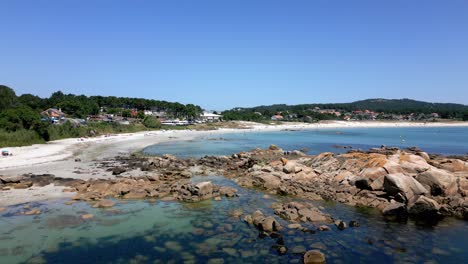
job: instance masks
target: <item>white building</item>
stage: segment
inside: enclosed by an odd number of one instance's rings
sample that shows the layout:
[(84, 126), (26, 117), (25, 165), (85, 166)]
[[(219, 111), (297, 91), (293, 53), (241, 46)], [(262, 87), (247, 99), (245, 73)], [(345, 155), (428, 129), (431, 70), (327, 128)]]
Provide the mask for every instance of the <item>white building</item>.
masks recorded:
[(206, 122), (218, 122), (222, 120), (222, 115), (215, 114), (211, 113), (204, 112), (200, 117), (201, 121)]

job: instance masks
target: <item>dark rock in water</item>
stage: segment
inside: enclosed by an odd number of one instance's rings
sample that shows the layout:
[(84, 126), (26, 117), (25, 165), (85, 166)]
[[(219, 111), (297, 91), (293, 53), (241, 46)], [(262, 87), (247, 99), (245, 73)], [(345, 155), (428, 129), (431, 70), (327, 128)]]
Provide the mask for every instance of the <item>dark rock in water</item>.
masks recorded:
[(292, 221), (297, 221), (308, 222), (306, 221), (315, 222), (331, 222), (331, 218), (323, 213), (318, 209), (310, 205), (296, 202), (291, 202), (284, 204), (280, 205), (279, 207), (275, 209), (275, 213), (284, 219)]
[(328, 231), (331, 229), (329, 227), (325, 225), (322, 225), (318, 227), (317, 230), (322, 231)]
[(286, 246), (280, 246), (277, 248), (277, 252), (281, 255), (283, 255), (287, 253), (288, 249)]
[(237, 191), (238, 190), (232, 187), (228, 187), (222, 186), (224, 187), (220, 187), (219, 194), (220, 192), (220, 195), (228, 197), (232, 197), (236, 196)]
[(409, 210), (408, 211), (410, 215), (419, 218), (424, 218), (428, 220), (432, 218), (436, 218), (440, 216), (439, 211), (441, 207), (440, 206), (437, 202), (431, 199), (424, 196), (420, 196), (416, 201), (415, 203), (409, 206)]
[(304, 255), (304, 264), (320, 264), (325, 263), (326, 259), (324, 254), (318, 250), (308, 250)]
[(399, 203), (395, 202), (397, 203), (392, 203), (385, 207), (382, 211), (383, 215), (388, 216), (393, 216), (406, 217), (407, 215), (408, 214), (406, 205), (402, 203)]
[(343, 221), (341, 220), (336, 220), (334, 223), (336, 227), (340, 230), (343, 230), (347, 228), (347, 224)]
[(358, 222), (354, 220), (353, 220), (349, 222), (349, 226), (352, 227), (359, 227), (360, 226), (359, 222)]
[(245, 221), (250, 224), (250, 220), (255, 227), (261, 231), (264, 231), (268, 233), (281, 230), (282, 228), (279, 222), (272, 216), (268, 216), (266, 217), (261, 211), (257, 210), (252, 215), (252, 216), (248, 215), (244, 217), (244, 221)]

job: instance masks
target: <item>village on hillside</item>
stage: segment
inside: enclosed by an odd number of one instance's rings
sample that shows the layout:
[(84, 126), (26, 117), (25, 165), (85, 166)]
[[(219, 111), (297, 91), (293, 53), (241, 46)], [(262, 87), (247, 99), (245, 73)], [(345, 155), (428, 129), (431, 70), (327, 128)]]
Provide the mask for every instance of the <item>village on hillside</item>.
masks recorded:
[[(434, 121), (440, 118), (440, 115), (437, 113), (423, 114), (425, 113), (413, 113), (402, 115), (404, 114), (393, 114), (382, 112), (376, 112), (365, 109), (366, 110), (359, 110), (359, 109), (349, 112), (344, 110), (336, 109), (323, 109), (316, 107), (308, 111), (326, 116), (327, 116), (331, 119), (336, 119), (348, 121), (369, 120), (382, 120), (405, 121)], [(287, 112), (277, 112), (276, 114), (271, 116), (271, 120), (276, 121), (291, 121), (299, 119), (298, 114)], [(304, 119), (312, 121), (314, 119), (309, 116), (305, 116)], [(260, 112), (254, 112), (258, 115), (262, 115)]]
[(101, 107), (99, 115), (90, 115), (83, 119), (69, 117), (59, 108), (50, 108), (41, 112), (41, 120), (55, 124), (63, 123), (67, 121), (76, 124), (85, 124), (90, 121), (95, 122), (103, 122), (110, 123), (115, 122), (124, 125), (129, 125), (132, 123), (138, 122), (148, 116), (154, 117), (158, 119), (162, 125), (176, 126), (180, 126), (222, 121), (222, 115), (220, 115), (215, 112), (211, 112), (205, 111), (196, 118), (176, 118), (172, 115), (164, 111), (150, 110), (139, 111), (136, 109), (123, 109), (119, 112), (114, 111), (110, 112), (104, 107)]

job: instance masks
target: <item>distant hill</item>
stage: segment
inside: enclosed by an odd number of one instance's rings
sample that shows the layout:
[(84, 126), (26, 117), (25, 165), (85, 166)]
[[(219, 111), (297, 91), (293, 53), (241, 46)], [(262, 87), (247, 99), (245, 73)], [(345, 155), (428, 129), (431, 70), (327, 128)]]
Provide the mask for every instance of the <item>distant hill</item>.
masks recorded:
[[(289, 105), (283, 104), (278, 104), (266, 106), (260, 106), (248, 108), (235, 108), (223, 113), (229, 119), (231, 116), (234, 120), (243, 115), (249, 116), (252, 113), (257, 113), (257, 117), (249, 118), (247, 119), (258, 119), (258, 115), (265, 116), (270, 116), (280, 112), (285, 112), (303, 115), (312, 112), (313, 109), (317, 107), (321, 109), (335, 109), (344, 112), (351, 112), (357, 110), (367, 110), (375, 112), (384, 112), (388, 114), (402, 114), (404, 115), (413, 113), (424, 114), (437, 113), (443, 118), (457, 118), (462, 119), (464, 114), (468, 113), (468, 105), (449, 103), (433, 103), (413, 100), (411, 99), (390, 99), (376, 98), (357, 101), (349, 103), (308, 104)], [(317, 119), (330, 119), (323, 116)], [(232, 113), (238, 113), (237, 115)]]

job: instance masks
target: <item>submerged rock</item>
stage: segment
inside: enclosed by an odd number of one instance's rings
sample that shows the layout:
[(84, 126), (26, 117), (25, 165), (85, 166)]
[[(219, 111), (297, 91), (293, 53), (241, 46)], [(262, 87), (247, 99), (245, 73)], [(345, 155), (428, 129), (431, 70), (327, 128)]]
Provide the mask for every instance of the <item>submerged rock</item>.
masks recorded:
[(48, 228), (54, 228), (59, 229), (76, 227), (86, 222), (79, 216), (71, 215), (60, 215), (55, 217), (47, 219), (47, 220), (46, 224)]
[(346, 222), (345, 222), (341, 220), (336, 220), (334, 223), (336, 227), (340, 230), (343, 230), (347, 228), (347, 226)]
[(292, 202), (280, 205), (275, 209), (275, 213), (284, 219), (296, 222), (331, 222), (331, 218), (323, 213), (318, 209), (310, 205), (296, 202)]
[(304, 255), (304, 264), (320, 264), (325, 263), (326, 259), (324, 254), (318, 250), (308, 250)]
[(114, 206), (115, 204), (116, 203), (111, 200), (106, 199), (102, 200), (101, 200), (97, 202), (93, 205), (93, 207), (98, 208), (109, 208)]
[(244, 221), (250, 224), (251, 222), (259, 231), (263, 231), (269, 233), (276, 231), (280, 231), (282, 228), (279, 222), (272, 216), (265, 216), (260, 210), (256, 210), (251, 216), (247, 214), (244, 218)]

